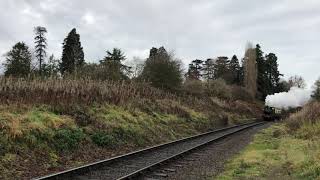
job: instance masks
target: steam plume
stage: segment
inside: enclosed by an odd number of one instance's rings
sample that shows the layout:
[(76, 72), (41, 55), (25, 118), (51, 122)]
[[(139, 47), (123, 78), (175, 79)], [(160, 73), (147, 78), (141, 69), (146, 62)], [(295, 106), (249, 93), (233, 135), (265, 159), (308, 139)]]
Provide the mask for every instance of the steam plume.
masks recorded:
[(294, 108), (303, 106), (311, 99), (311, 95), (312, 91), (295, 87), (292, 87), (289, 92), (275, 93), (277, 94), (267, 96), (266, 99), (266, 105), (268, 106), (275, 107), (283, 109)]

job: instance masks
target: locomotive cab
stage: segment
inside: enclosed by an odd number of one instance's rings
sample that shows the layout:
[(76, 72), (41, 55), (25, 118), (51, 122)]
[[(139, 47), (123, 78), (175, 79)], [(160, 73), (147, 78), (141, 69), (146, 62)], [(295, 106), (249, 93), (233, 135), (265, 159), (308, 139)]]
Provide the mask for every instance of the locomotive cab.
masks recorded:
[(267, 121), (270, 121), (279, 120), (281, 117), (282, 110), (278, 108), (267, 106), (265, 106), (264, 111), (263, 119)]

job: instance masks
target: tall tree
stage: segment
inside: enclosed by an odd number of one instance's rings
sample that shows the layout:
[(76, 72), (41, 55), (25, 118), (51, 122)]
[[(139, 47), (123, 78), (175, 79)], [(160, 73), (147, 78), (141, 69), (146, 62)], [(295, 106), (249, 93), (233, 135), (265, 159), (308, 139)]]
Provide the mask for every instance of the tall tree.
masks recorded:
[(155, 87), (162, 88), (170, 90), (174, 90), (180, 87), (181, 87), (183, 78), (182, 77), (182, 73), (181, 62), (176, 59), (166, 51), (164, 47), (160, 47), (159, 49), (153, 48), (150, 50), (150, 54), (145, 63), (143, 71), (140, 78), (146, 81), (151, 83), (151, 85)]
[(203, 69), (203, 76), (205, 80), (209, 83), (211, 79), (212, 81), (214, 78), (214, 70), (215, 60), (210, 58), (208, 59), (204, 62)]
[(262, 100), (266, 99), (265, 98), (268, 94), (268, 90), (267, 86), (268, 82), (266, 74), (266, 64), (265, 60), (264, 53), (261, 49), (261, 46), (258, 44), (257, 43), (255, 50), (256, 50), (256, 54), (257, 70), (257, 86), (258, 92), (259, 92), (261, 97), (258, 97)]
[(278, 65), (277, 60), (278, 60), (277, 56), (273, 53), (269, 53), (266, 57), (265, 67), (266, 71), (267, 82), (265, 86), (266, 88), (267, 95), (277, 93), (280, 91), (280, 77), (283, 76), (279, 71), (278, 69)]
[(63, 50), (60, 68), (62, 74), (69, 73), (71, 73), (70, 74), (75, 72), (84, 65), (84, 54), (83, 49), (81, 45), (80, 39), (80, 35), (78, 34), (77, 33), (75, 28), (71, 30), (71, 31), (68, 35), (64, 40), (63, 45)]
[(263, 51), (261, 50), (261, 46), (257, 43), (255, 50), (256, 50), (257, 60), (258, 75), (257, 78), (257, 84), (259, 95), (260, 100), (265, 100), (266, 96), (272, 94), (279, 92), (281, 89), (279, 81), (280, 81), (280, 77), (284, 75), (279, 73), (277, 61), (278, 60), (277, 56), (273, 53), (269, 53), (265, 57)]
[(288, 81), (287, 81), (283, 79), (281, 79), (278, 86), (278, 90), (276, 91), (281, 92), (288, 92), (290, 89)]
[(128, 79), (128, 75), (129, 75), (131, 71), (131, 67), (127, 66), (122, 63), (126, 58), (124, 54), (121, 50), (122, 49), (115, 48), (111, 51), (107, 51), (107, 55), (104, 59), (100, 61), (101, 65), (103, 66), (106, 71), (106, 78), (104, 79), (115, 80), (121, 80)]
[(4, 63), (5, 69), (5, 76), (22, 77), (27, 77), (30, 73), (31, 69), (31, 65), (32, 55), (27, 45), (23, 42), (18, 42), (18, 43), (14, 45), (10, 51), (5, 55), (6, 59), (6, 62)]
[(186, 75), (186, 78), (192, 80), (200, 80), (200, 79), (202, 75), (201, 73), (203, 69), (203, 61), (198, 59), (194, 60), (189, 64), (189, 66), (188, 71)]
[(320, 77), (315, 83), (313, 88), (314, 88), (313, 92), (312, 93), (312, 98), (318, 101), (320, 101)]
[(34, 37), (35, 43), (35, 48), (36, 58), (38, 59), (39, 65), (39, 72), (41, 76), (43, 72), (43, 66), (46, 55), (47, 41), (46, 36), (45, 38), (45, 33), (47, 33), (47, 29), (44, 27), (38, 26), (34, 28), (35, 38)]
[(245, 53), (244, 62), (244, 85), (249, 93), (250, 93), (252, 97), (255, 97), (257, 93), (257, 61), (256, 50), (250, 45), (249, 44)]
[(230, 69), (230, 61), (228, 57), (222, 56), (216, 59), (214, 66), (214, 75), (215, 79), (219, 79), (220, 78), (224, 80), (229, 84), (233, 83), (232, 82), (232, 75)]
[(230, 66), (229, 64), (231, 74), (232, 76), (232, 84), (235, 84), (240, 85), (241, 83), (241, 69), (239, 61), (236, 55), (235, 55), (231, 58), (230, 62)]

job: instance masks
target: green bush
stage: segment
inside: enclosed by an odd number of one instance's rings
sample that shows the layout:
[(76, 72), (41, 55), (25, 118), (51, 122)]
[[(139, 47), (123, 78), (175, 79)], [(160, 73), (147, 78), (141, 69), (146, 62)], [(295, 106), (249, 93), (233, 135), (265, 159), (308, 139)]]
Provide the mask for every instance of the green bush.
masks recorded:
[(12, 149), (12, 141), (9, 141), (7, 137), (6, 138), (5, 134), (0, 132), (0, 156), (4, 155), (5, 153), (9, 152), (10, 149)]
[(85, 135), (81, 129), (60, 129), (56, 131), (52, 141), (54, 146), (57, 150), (62, 151), (72, 150), (76, 148), (83, 139), (84, 139)]
[(208, 85), (206, 91), (209, 96), (218, 97), (224, 99), (231, 99), (232, 95), (231, 88), (226, 83), (223, 79), (218, 79), (216, 80), (212, 80), (208, 82)]
[(233, 85), (235, 86), (231, 86), (231, 92), (233, 101), (234, 100), (239, 100), (248, 101), (250, 102), (254, 100), (254, 99), (251, 95), (247, 90), (246, 88), (239, 86)]
[(94, 143), (99, 146), (104, 147), (115, 147), (117, 145), (117, 141), (116, 141), (115, 137), (114, 137), (111, 135), (106, 133), (106, 132), (99, 131), (97, 132), (92, 135), (91, 134), (91, 139), (93, 142)]
[(182, 74), (182, 64), (180, 60), (176, 59), (173, 55), (174, 54), (170, 54), (163, 48), (165, 47), (160, 47), (159, 49), (153, 48), (150, 52), (150, 57), (145, 61), (144, 68), (140, 77), (138, 78), (151, 83), (150, 84), (154, 87), (169, 90), (176, 90), (180, 88), (182, 84), (183, 79)]
[(117, 127), (113, 129), (113, 133), (117, 138), (118, 139), (125, 140), (126, 142), (126, 143), (138, 145), (139, 146), (144, 144), (145, 142), (145, 137), (143, 133), (142, 132), (143, 130), (138, 127), (134, 126), (126, 126), (124, 127)]
[(23, 143), (26, 143), (28, 147), (33, 148), (37, 148), (40, 144), (43, 145), (47, 144), (50, 145), (52, 139), (55, 133), (55, 132), (51, 130), (45, 131), (41, 132), (43, 131), (35, 130), (31, 130), (30, 132), (24, 135), (23, 139), (21, 139), (22, 144)]
[(188, 93), (189, 94), (197, 96), (199, 96), (203, 95), (204, 91), (204, 83), (200, 80), (186, 80), (183, 85), (183, 91)]

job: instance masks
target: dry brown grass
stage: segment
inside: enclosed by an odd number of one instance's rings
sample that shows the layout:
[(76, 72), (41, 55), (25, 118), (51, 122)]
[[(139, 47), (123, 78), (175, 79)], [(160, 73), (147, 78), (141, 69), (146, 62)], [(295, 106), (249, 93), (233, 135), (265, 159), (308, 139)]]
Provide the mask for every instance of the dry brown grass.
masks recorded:
[(72, 79), (45, 79), (47, 80), (35, 79), (31, 80), (7, 78), (0, 78), (0, 102), (9, 104), (13, 102), (17, 103), (28, 104), (30, 103), (35, 104), (39, 103), (42, 104), (52, 104), (50, 105), (76, 103), (87, 104), (105, 102), (116, 104), (126, 103), (132, 100), (146, 98), (154, 100), (155, 99), (177, 99), (177, 95), (154, 88), (153, 88), (144, 83), (119, 82), (101, 81), (85, 79), (80, 79), (76, 80)]
[(300, 128), (304, 125), (308, 124), (309, 125), (313, 125), (319, 122), (320, 122), (320, 102), (312, 102), (305, 106), (300, 112), (292, 114), (286, 121), (286, 125), (291, 131), (295, 131)]
[[(98, 158), (105, 158), (105, 154), (100, 152), (107, 152), (116, 147), (124, 146), (120, 149), (131, 149), (135, 147), (144, 147), (144, 145), (156, 144), (204, 132), (209, 129), (227, 125), (235, 119), (244, 119), (248, 117), (253, 117), (257, 114), (250, 114), (242, 115), (241, 106), (234, 106), (230, 100), (222, 100), (216, 97), (211, 98), (203, 95), (197, 97), (183, 92), (172, 93), (151, 87), (145, 83), (100, 81), (85, 79), (22, 79), (0, 78), (0, 179), (26, 177), (42, 175), (41, 173), (51, 171), (51, 168), (64, 167), (68, 164), (74, 166), (73, 161), (90, 162), (83, 159), (84, 154), (91, 160)], [(8, 164), (3, 163), (8, 154), (17, 154), (17, 158)], [(78, 155), (72, 151), (80, 149)], [(40, 166), (35, 172), (34, 165)], [(22, 173), (16, 175), (15, 170)], [(18, 167), (11, 167), (16, 163)], [(94, 152), (89, 155), (85, 152)]]
[[(247, 113), (250, 117), (257, 115), (251, 108), (245, 108), (231, 104), (235, 101), (227, 97), (224, 101), (216, 93), (211, 96), (217, 96), (212, 98), (207, 95), (195, 96), (187, 92), (180, 91), (175, 93), (151, 87), (146, 83), (142, 83), (126, 81), (120, 82), (103, 81), (86, 79), (26, 79), (0, 78), (0, 104), (6, 104), (12, 106), (12, 104), (21, 105), (48, 105), (53, 108), (53, 111), (59, 114), (66, 114), (70, 115), (79, 114), (76, 106), (89, 106), (95, 104), (112, 104), (128, 108), (137, 108), (149, 113), (158, 112), (172, 114), (182, 117), (189, 118), (189, 113), (184, 109), (189, 108), (199, 112), (210, 113), (225, 110), (238, 113)], [(258, 107), (252, 107), (256, 109)], [(84, 113), (80, 112), (80, 115)]]

